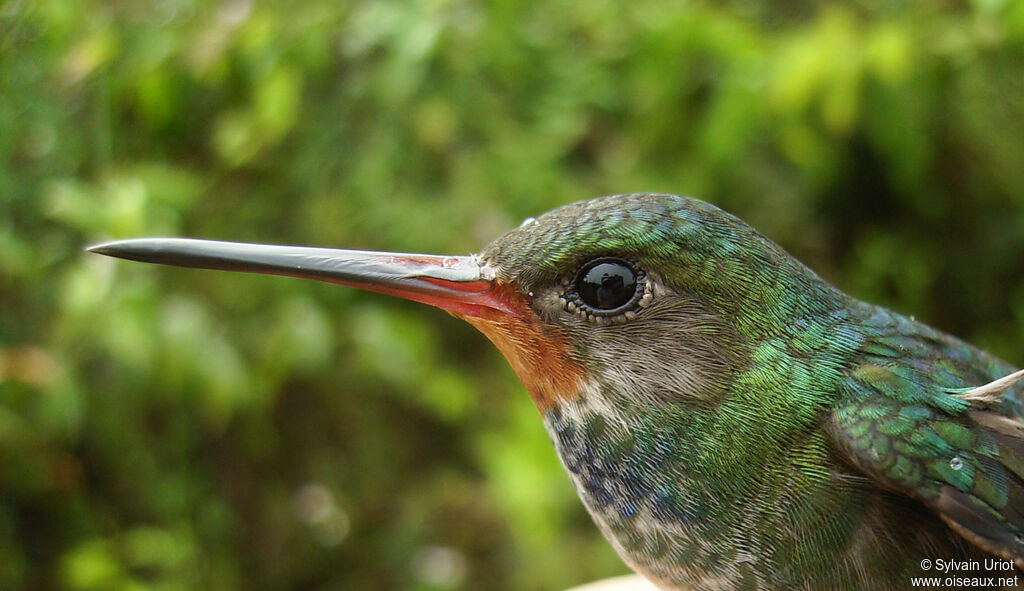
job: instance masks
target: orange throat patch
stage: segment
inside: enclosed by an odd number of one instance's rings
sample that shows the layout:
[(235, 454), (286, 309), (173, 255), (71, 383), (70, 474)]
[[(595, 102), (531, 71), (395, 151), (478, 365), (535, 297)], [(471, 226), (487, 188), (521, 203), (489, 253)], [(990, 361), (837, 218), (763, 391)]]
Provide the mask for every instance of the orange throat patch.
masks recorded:
[(557, 403), (569, 400), (577, 396), (585, 379), (584, 369), (569, 358), (570, 346), (565, 336), (555, 327), (543, 326), (532, 310), (526, 309), (522, 315), (493, 314), (487, 317), (459, 315), (490, 339), (508, 361), (524, 385), (541, 412), (549, 410)]

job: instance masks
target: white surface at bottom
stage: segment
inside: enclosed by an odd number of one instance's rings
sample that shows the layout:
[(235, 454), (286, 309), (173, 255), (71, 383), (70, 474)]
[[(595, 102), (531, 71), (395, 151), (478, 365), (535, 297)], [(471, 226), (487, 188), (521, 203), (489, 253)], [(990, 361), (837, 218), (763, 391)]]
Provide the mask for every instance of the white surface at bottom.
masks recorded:
[(606, 579), (592, 583), (566, 590), (567, 591), (659, 591), (657, 587), (645, 579), (638, 575), (628, 575), (624, 576)]

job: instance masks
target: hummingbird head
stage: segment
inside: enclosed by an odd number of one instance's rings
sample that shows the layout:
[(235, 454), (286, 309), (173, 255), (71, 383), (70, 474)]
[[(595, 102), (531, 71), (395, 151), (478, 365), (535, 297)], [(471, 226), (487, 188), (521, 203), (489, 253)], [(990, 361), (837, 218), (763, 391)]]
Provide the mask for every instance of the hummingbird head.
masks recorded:
[(722, 394), (730, 376), (749, 359), (752, 344), (813, 308), (828, 307), (832, 288), (738, 218), (699, 200), (667, 194), (630, 194), (598, 198), (566, 205), (522, 224), (472, 256), (441, 256), (247, 244), (171, 238), (125, 240), (94, 246), (90, 251), (117, 257), (172, 265), (277, 274), (316, 279), (391, 294), (440, 307), (476, 326), (502, 351), (542, 411), (591, 391), (625, 412), (630, 407), (707, 402)]
[[(511, 359), (511, 350), (540, 349), (534, 342), (545, 342), (543, 362), (559, 359), (557, 374), (591, 381), (583, 387), (626, 412), (628, 407), (710, 402), (722, 394), (737, 370), (748, 362), (753, 346), (810, 312), (826, 312), (837, 307), (837, 291), (743, 221), (710, 204), (692, 198), (663, 194), (629, 194), (597, 198), (566, 205), (522, 224), (485, 247), (478, 256), (483, 268), (520, 297), (521, 319), (532, 327), (529, 340), (519, 337), (491, 318), (468, 318)], [(581, 391), (561, 384), (547, 392), (530, 390), (541, 407)]]

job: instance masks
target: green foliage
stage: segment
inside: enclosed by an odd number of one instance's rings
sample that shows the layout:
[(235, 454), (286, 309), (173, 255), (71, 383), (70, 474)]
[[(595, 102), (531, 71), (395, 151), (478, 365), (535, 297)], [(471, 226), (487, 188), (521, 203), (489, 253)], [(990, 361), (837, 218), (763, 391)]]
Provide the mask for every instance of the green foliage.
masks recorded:
[(0, 6), (0, 587), (5, 589), (132, 590), (213, 589), (554, 589), (624, 571), (577, 503), (531, 404), (504, 361), (471, 328), (427, 308), (332, 286), (282, 279), (157, 268), (85, 255), (82, 246), (110, 238), (173, 235), (376, 249), (463, 253), (475, 250), (521, 219), (565, 202), (606, 193), (657, 190), (698, 195), (740, 215), (842, 287), (979, 343), (1020, 364), (1024, 352), (1024, 2), (923, 3), (573, 2), (250, 2), (246, 0), (121, 3), (14, 0)]

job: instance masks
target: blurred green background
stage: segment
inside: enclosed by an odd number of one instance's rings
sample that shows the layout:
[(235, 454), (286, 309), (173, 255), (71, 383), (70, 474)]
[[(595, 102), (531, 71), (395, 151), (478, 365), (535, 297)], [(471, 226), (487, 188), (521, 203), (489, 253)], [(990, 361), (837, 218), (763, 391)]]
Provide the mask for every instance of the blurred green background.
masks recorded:
[(82, 246), (111, 238), (162, 235), (444, 253), (470, 253), (523, 219), (563, 203), (600, 194), (652, 190), (690, 194), (715, 202), (746, 219), (845, 290), (909, 314), (989, 348), (1019, 366), (1024, 353), (1024, 1), (817, 2), (473, 2), (460, 0), (259, 2), (7, 0), (0, 5), (0, 584), (3, 590), (353, 589), (364, 590), (553, 590), (625, 571), (574, 498), (532, 404), (503, 359), (471, 327), (426, 307), (316, 282), (139, 265), (83, 254)]

